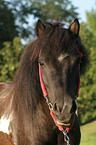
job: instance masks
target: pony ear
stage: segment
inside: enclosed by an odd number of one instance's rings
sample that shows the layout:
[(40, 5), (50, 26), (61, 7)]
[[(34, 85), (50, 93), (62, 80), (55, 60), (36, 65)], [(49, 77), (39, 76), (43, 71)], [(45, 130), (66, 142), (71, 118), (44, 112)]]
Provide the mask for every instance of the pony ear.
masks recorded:
[(46, 27), (42, 22), (40, 19), (39, 19), (36, 25), (36, 33), (38, 37), (41, 36), (44, 31)]
[(74, 22), (70, 25), (69, 29), (73, 34), (78, 35), (79, 33), (80, 26), (79, 22), (77, 18), (75, 18)]

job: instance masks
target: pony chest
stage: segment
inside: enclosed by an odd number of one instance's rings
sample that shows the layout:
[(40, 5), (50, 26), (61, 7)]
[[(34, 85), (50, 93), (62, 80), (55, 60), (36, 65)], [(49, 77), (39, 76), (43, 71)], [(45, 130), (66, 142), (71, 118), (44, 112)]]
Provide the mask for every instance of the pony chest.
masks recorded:
[(11, 132), (10, 123), (12, 119), (11, 120), (11, 116), (10, 116), (7, 118), (6, 119), (3, 115), (0, 120), (0, 131), (1, 131), (8, 134), (8, 136)]

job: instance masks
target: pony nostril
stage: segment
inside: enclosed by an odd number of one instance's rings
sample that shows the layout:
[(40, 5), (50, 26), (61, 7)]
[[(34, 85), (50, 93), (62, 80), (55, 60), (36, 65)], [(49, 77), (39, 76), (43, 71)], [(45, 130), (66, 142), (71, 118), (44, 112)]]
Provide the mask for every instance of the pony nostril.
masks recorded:
[(63, 111), (61, 110), (63, 109), (59, 108), (60, 113)]
[(72, 103), (72, 107), (70, 113), (75, 113), (76, 109), (77, 109), (76, 102), (74, 100)]

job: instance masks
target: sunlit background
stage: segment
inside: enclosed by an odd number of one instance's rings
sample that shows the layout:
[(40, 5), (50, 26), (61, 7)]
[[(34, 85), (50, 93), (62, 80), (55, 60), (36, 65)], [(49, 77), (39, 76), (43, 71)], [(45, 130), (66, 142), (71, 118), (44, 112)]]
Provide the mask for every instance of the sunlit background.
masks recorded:
[(96, 9), (96, 0), (71, 0), (74, 5), (74, 6), (78, 7), (77, 12), (78, 12), (81, 19), (80, 18), (80, 22), (84, 21), (85, 23), (87, 21), (86, 17), (86, 13), (87, 11), (91, 11), (92, 9)]

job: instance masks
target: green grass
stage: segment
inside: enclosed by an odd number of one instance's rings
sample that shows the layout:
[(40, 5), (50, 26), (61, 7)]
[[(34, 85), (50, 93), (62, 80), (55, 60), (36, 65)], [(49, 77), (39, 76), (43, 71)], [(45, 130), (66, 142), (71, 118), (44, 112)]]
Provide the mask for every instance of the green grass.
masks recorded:
[(93, 122), (88, 124), (87, 124), (81, 127), (81, 144), (79, 145), (96, 145), (96, 121)]

